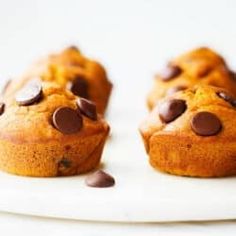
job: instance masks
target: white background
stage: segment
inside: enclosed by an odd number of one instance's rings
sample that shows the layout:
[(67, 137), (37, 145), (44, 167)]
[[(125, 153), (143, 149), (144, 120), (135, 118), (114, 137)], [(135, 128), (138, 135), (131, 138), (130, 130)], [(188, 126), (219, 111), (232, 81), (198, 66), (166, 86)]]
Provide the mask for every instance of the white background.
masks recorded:
[[(151, 79), (154, 73), (164, 65), (168, 59), (193, 47), (204, 45), (213, 47), (225, 56), (232, 67), (236, 69), (236, 1), (231, 0), (201, 0), (195, 1), (183, 0), (175, 1), (165, 0), (161, 1), (147, 0), (121, 0), (117, 1), (107, 0), (83, 0), (20, 0), (0, 0), (0, 80), (1, 84), (7, 78), (16, 76), (22, 72), (30, 62), (51, 51), (61, 49), (64, 45), (77, 44), (85, 54), (99, 60), (107, 67), (109, 75), (115, 85), (113, 104), (120, 107), (135, 103), (143, 107), (145, 103), (144, 97), (151, 84)], [(54, 234), (65, 235), (69, 233), (82, 232), (86, 235), (97, 235), (101, 234), (114, 235), (123, 229), (123, 236), (136, 230), (143, 235), (153, 235), (157, 232), (163, 235), (183, 235), (184, 231), (188, 235), (228, 235), (236, 231), (236, 226), (233, 222), (227, 223), (197, 224), (143, 225), (136, 226), (106, 225), (99, 225), (95, 224), (60, 221), (0, 214), (0, 230), (7, 236), (7, 231), (13, 234), (30, 235), (35, 231), (40, 235)]]

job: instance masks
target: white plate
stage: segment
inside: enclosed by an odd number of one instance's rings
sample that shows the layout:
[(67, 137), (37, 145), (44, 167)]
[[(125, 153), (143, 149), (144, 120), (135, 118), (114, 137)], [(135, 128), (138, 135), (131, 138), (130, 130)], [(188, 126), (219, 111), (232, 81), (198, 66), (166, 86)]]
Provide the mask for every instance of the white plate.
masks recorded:
[(174, 221), (205, 220), (236, 219), (236, 178), (204, 179), (177, 177), (161, 173), (153, 169), (148, 165), (142, 142), (137, 131), (137, 126), (143, 114), (141, 110), (122, 110), (116, 109), (111, 116), (111, 125), (113, 128), (112, 137), (108, 142), (104, 154), (104, 169), (115, 176), (116, 182), (115, 187), (104, 189), (88, 188), (84, 183), (85, 176), (60, 178), (35, 178), (21, 177), (0, 173), (0, 180), (1, 191), (0, 198), (0, 210), (3, 211), (33, 215), (72, 219), (114, 222), (153, 222)]

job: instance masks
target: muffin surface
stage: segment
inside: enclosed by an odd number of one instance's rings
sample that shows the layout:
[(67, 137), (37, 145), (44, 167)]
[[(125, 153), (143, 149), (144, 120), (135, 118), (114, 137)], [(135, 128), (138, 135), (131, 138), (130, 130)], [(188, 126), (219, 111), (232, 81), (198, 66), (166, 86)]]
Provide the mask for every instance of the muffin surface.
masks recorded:
[[(4, 110), (0, 117), (0, 169), (12, 173), (20, 175), (45, 177), (46, 176), (72, 175), (86, 172), (96, 167), (99, 163), (105, 141), (109, 132), (109, 127), (105, 121), (96, 113), (95, 106), (85, 99), (81, 99), (66, 89), (56, 83), (50, 82), (30, 81), (14, 94), (13, 98), (4, 100)], [(83, 106), (80, 105), (82, 100)]]
[(178, 175), (202, 177), (216, 177), (236, 175), (236, 129), (235, 125), (236, 109), (236, 99), (231, 93), (224, 89), (205, 85), (200, 85), (192, 89), (178, 92), (159, 101), (157, 105), (142, 124), (140, 130), (149, 158), (150, 164), (155, 168), (165, 172)]
[(176, 92), (190, 88), (198, 84), (202, 84), (225, 88), (227, 90), (235, 96), (236, 96), (236, 82), (235, 75), (228, 68), (223, 58), (215, 52), (208, 48), (203, 47), (189, 52), (175, 59), (170, 62), (165, 70), (161, 74), (157, 75), (155, 79), (153, 88), (148, 95), (147, 102), (148, 107), (150, 110), (154, 107), (158, 100), (166, 96), (168, 96)]
[(14, 95), (14, 93), (26, 84), (30, 80), (33, 78), (39, 78), (43, 81), (50, 82), (54, 82), (69, 90), (77, 96), (85, 98), (91, 100), (96, 103), (98, 113), (104, 114), (108, 103), (112, 88), (112, 84), (108, 79), (105, 70), (102, 65), (95, 61), (91, 60), (87, 58), (75, 47), (69, 47), (60, 53), (56, 54), (49, 55), (49, 56), (40, 60), (32, 65), (25, 73), (22, 78), (15, 82), (10, 84), (5, 92), (5, 96), (8, 97)]

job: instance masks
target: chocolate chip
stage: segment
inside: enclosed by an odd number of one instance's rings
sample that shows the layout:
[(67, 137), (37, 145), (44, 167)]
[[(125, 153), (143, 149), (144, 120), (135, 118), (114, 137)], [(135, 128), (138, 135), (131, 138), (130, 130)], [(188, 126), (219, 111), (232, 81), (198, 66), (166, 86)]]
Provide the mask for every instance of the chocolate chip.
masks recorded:
[(78, 132), (82, 127), (82, 116), (76, 111), (68, 107), (58, 107), (53, 114), (52, 120), (54, 127), (64, 134), (72, 134)]
[(229, 73), (232, 79), (236, 81), (236, 72), (234, 71), (229, 71)]
[(17, 93), (15, 97), (16, 101), (19, 105), (25, 106), (33, 104), (39, 101), (42, 97), (42, 87), (40, 83), (29, 83), (19, 91)]
[(115, 179), (110, 175), (101, 170), (99, 170), (95, 172), (87, 177), (85, 181), (86, 185), (90, 187), (96, 187), (100, 188), (109, 187), (113, 186), (115, 183)]
[(5, 108), (5, 104), (4, 103), (0, 103), (0, 114), (1, 116), (4, 112)]
[(180, 86), (182, 85), (174, 87), (173, 87), (167, 90), (166, 95), (168, 95), (168, 96), (173, 94), (179, 91), (181, 91), (187, 89), (187, 87), (185, 86)]
[(77, 47), (73, 45), (71, 46), (70, 46), (66, 49), (68, 50), (79, 51), (78, 47)]
[(161, 74), (161, 80), (166, 81), (168, 81), (172, 79), (177, 77), (178, 76), (182, 73), (182, 69), (178, 66), (174, 65), (169, 65)]
[(220, 92), (215, 93), (221, 98), (232, 105), (232, 106), (236, 107), (236, 99), (234, 98), (230, 95), (222, 91)]
[(71, 161), (65, 158), (64, 158), (60, 160), (58, 164), (58, 167), (61, 168), (70, 168), (72, 163), (71, 162)]
[(93, 120), (97, 120), (97, 116), (96, 105), (91, 101), (83, 98), (79, 98), (77, 101), (78, 109), (79, 107), (80, 112), (89, 118)]
[(79, 96), (84, 98), (88, 98), (89, 97), (88, 94), (88, 85), (87, 81), (83, 78), (82, 77), (78, 77), (76, 78), (72, 81), (68, 82), (67, 87), (74, 95)]
[(193, 117), (191, 121), (191, 125), (192, 129), (197, 135), (204, 136), (210, 136), (215, 135), (221, 131), (222, 127), (221, 121), (219, 119), (215, 114), (208, 112), (200, 112), (196, 114)]
[(187, 108), (186, 103), (184, 100), (176, 99), (170, 99), (172, 100), (168, 100), (160, 104), (159, 109), (159, 114), (160, 118), (163, 122), (168, 123), (174, 120), (182, 114), (186, 109)]

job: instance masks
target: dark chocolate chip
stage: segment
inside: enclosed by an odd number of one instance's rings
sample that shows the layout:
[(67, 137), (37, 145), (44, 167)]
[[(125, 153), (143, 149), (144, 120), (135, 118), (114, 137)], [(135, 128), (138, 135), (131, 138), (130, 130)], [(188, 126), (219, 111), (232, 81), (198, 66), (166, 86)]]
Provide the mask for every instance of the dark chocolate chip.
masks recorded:
[(42, 87), (40, 83), (30, 83), (28, 84), (20, 90), (17, 93), (15, 97), (16, 101), (19, 105), (25, 106), (33, 104), (39, 102), (39, 101), (42, 97)]
[(236, 107), (236, 100), (234, 100), (231, 102), (232, 106)]
[(73, 45), (71, 46), (70, 46), (66, 49), (68, 50), (79, 51), (77, 46)]
[(82, 116), (76, 111), (68, 107), (58, 107), (53, 114), (52, 120), (54, 127), (64, 134), (72, 134), (78, 132), (82, 127)]
[(79, 96), (84, 98), (88, 98), (89, 97), (88, 94), (88, 85), (87, 81), (83, 78), (82, 77), (78, 77), (73, 80), (74, 81), (69, 81), (67, 85), (67, 87), (74, 95)]
[(234, 98), (230, 95), (222, 91), (221, 92), (217, 92), (217, 95), (224, 100), (229, 103), (233, 106), (236, 107), (236, 99)]
[(86, 185), (90, 187), (94, 187), (101, 188), (114, 186), (115, 182), (115, 179), (110, 175), (101, 170), (99, 170), (95, 172), (87, 177), (85, 181)]
[(173, 87), (167, 90), (166, 95), (168, 95), (168, 96), (173, 94), (179, 91), (181, 91), (187, 89), (187, 87), (185, 86), (180, 86), (182, 85), (174, 87)]
[(221, 131), (222, 127), (221, 121), (219, 119), (215, 114), (208, 112), (200, 112), (196, 114), (193, 117), (191, 121), (191, 125), (192, 129), (197, 135), (204, 136), (210, 136), (215, 135)]
[(64, 158), (60, 160), (58, 164), (59, 169), (60, 167), (63, 168), (70, 168), (72, 163), (71, 162), (71, 161), (65, 158)]
[(78, 100), (77, 98), (77, 104), (80, 111), (80, 112), (89, 118), (93, 120), (97, 120), (97, 116), (96, 105), (91, 101), (83, 98), (79, 98)]
[(186, 109), (187, 108), (186, 103), (184, 100), (176, 99), (170, 99), (172, 100), (168, 100), (160, 104), (159, 109), (158, 108), (160, 118), (163, 122), (168, 123), (174, 120), (182, 114)]
[(232, 79), (236, 81), (236, 72), (234, 71), (229, 71), (229, 73)]
[(167, 81), (168, 81), (177, 77), (182, 73), (182, 69), (178, 66), (174, 65), (169, 65), (161, 74), (160, 78), (162, 79), (160, 80)]
[(4, 112), (5, 108), (5, 104), (4, 103), (0, 103), (0, 114), (1, 116)]

